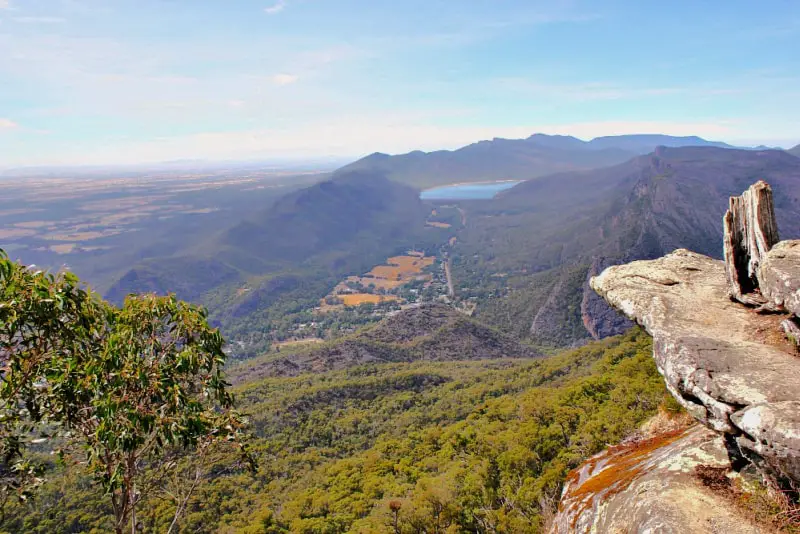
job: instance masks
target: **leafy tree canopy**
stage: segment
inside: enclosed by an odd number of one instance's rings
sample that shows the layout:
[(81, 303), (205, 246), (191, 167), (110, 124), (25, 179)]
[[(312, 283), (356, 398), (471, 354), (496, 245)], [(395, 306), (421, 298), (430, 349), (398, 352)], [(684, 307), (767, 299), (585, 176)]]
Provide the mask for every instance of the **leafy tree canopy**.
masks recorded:
[[(27, 450), (42, 443), (52, 444), (62, 456), (77, 458), (110, 497), (117, 532), (129, 524), (136, 525), (136, 506), (143, 496), (143, 487), (137, 485), (146, 470), (160, 466), (159, 461), (175, 450), (204, 450), (217, 441), (233, 442), (245, 453), (242, 442), (244, 421), (234, 409), (221, 369), (225, 361), (222, 335), (208, 325), (206, 311), (170, 296), (129, 296), (121, 307), (114, 307), (82, 287), (77, 277), (67, 271), (56, 274), (33, 270), (13, 262), (0, 250), (0, 422), (0, 496), (4, 505), (9, 498), (28, 499), (40, 481), (41, 468), (30, 461)], [(176, 517), (183, 509), (177, 502)]]

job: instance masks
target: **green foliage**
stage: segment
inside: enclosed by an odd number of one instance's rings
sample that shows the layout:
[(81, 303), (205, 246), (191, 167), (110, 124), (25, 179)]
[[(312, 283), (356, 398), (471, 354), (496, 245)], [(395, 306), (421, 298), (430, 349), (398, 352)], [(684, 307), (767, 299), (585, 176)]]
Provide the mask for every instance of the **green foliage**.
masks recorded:
[[(2, 466), (3, 497), (15, 490), (20, 498), (28, 496), (33, 466), (26, 462), (26, 441), (35, 444), (53, 437), (52, 445), (66, 448), (58, 453), (76, 458), (110, 498), (115, 519), (114, 528), (119, 531), (130, 521), (136, 523), (135, 510), (143, 491), (137, 485), (146, 469), (163, 468), (158, 462), (174, 450), (204, 450), (219, 441), (239, 443), (244, 422), (232, 408), (233, 401), (221, 371), (225, 358), (222, 335), (208, 326), (205, 311), (173, 297), (129, 296), (121, 308), (110, 306), (80, 287), (79, 280), (72, 274), (35, 272), (9, 260), (0, 251), (0, 281), (3, 287), (0, 303), (0, 342), (5, 366), (0, 392), (4, 460)], [(34, 432), (51, 431), (41, 439), (32, 439)]]
[[(263, 380), (236, 388), (242, 409), (250, 415), (256, 436), (251, 447), (261, 466), (254, 475), (224, 468), (224, 459), (204, 471), (204, 482), (187, 501), (182, 530), (187, 532), (304, 533), (349, 532), (537, 532), (542, 526), (542, 511), (553, 504), (566, 473), (588, 456), (622, 439), (657, 409), (667, 395), (651, 357), (650, 338), (639, 331), (545, 359), (393, 363), (359, 366), (333, 372)], [(52, 525), (70, 525), (76, 531), (103, 523), (102, 499), (69, 470), (59, 482), (48, 482), (38, 506), (19, 506), (14, 531), (39, 532), (68, 531)], [(158, 498), (143, 499), (138, 519), (154, 531), (165, 531), (171, 517)], [(187, 457), (187, 468), (196, 462)]]

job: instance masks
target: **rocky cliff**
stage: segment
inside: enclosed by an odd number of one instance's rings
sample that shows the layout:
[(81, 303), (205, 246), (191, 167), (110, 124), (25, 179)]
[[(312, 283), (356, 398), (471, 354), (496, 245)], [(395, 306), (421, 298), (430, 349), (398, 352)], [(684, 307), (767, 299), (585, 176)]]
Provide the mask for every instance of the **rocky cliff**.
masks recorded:
[[(749, 275), (749, 287), (734, 286), (725, 263), (681, 248), (659, 259), (610, 267), (591, 280), (591, 287), (607, 302), (653, 335), (654, 357), (670, 393), (704, 428), (686, 434), (662, 436), (660, 440), (627, 449), (612, 449), (589, 461), (573, 474), (564, 492), (555, 532), (758, 532), (758, 527), (730, 518), (737, 514), (729, 506), (715, 508), (723, 514), (717, 518), (699, 515), (694, 510), (701, 501), (713, 507), (713, 493), (702, 489), (691, 468), (694, 464), (736, 472), (746, 468), (759, 473), (770, 487), (781, 488), (796, 498), (800, 480), (800, 358), (797, 347), (798, 320), (795, 314), (800, 310), (800, 240), (762, 246), (764, 233), (755, 217), (738, 242), (725, 243), (726, 252), (733, 247), (746, 255), (735, 260)], [(748, 192), (754, 194), (757, 188), (771, 195), (768, 185), (760, 183)], [(738, 199), (732, 199), (731, 207), (738, 206)]]

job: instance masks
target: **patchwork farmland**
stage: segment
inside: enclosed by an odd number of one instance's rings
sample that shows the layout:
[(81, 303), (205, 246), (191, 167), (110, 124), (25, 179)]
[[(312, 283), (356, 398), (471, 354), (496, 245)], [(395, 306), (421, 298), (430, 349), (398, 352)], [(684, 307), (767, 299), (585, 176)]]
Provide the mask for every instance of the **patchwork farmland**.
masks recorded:
[(408, 302), (397, 294), (399, 289), (413, 282), (421, 283), (424, 288), (432, 281), (431, 273), (425, 271), (434, 264), (437, 259), (433, 256), (425, 256), (423, 252), (409, 251), (404, 255), (389, 257), (385, 264), (375, 266), (368, 272), (360, 276), (350, 276), (336, 286), (332, 292), (321, 301), (319, 310), (325, 312), (346, 307), (358, 306), (366, 303), (377, 304), (387, 302), (395, 302), (402, 305)]

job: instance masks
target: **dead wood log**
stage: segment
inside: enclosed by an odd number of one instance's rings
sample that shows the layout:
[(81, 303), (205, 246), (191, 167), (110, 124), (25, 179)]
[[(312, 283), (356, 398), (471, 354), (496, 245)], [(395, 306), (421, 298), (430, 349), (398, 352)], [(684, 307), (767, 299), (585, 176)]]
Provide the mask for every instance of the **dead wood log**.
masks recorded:
[(730, 206), (724, 218), (724, 256), (730, 297), (747, 305), (763, 306), (768, 302), (760, 293), (757, 272), (761, 260), (779, 240), (771, 187), (765, 181), (758, 181), (740, 196), (730, 198)]

